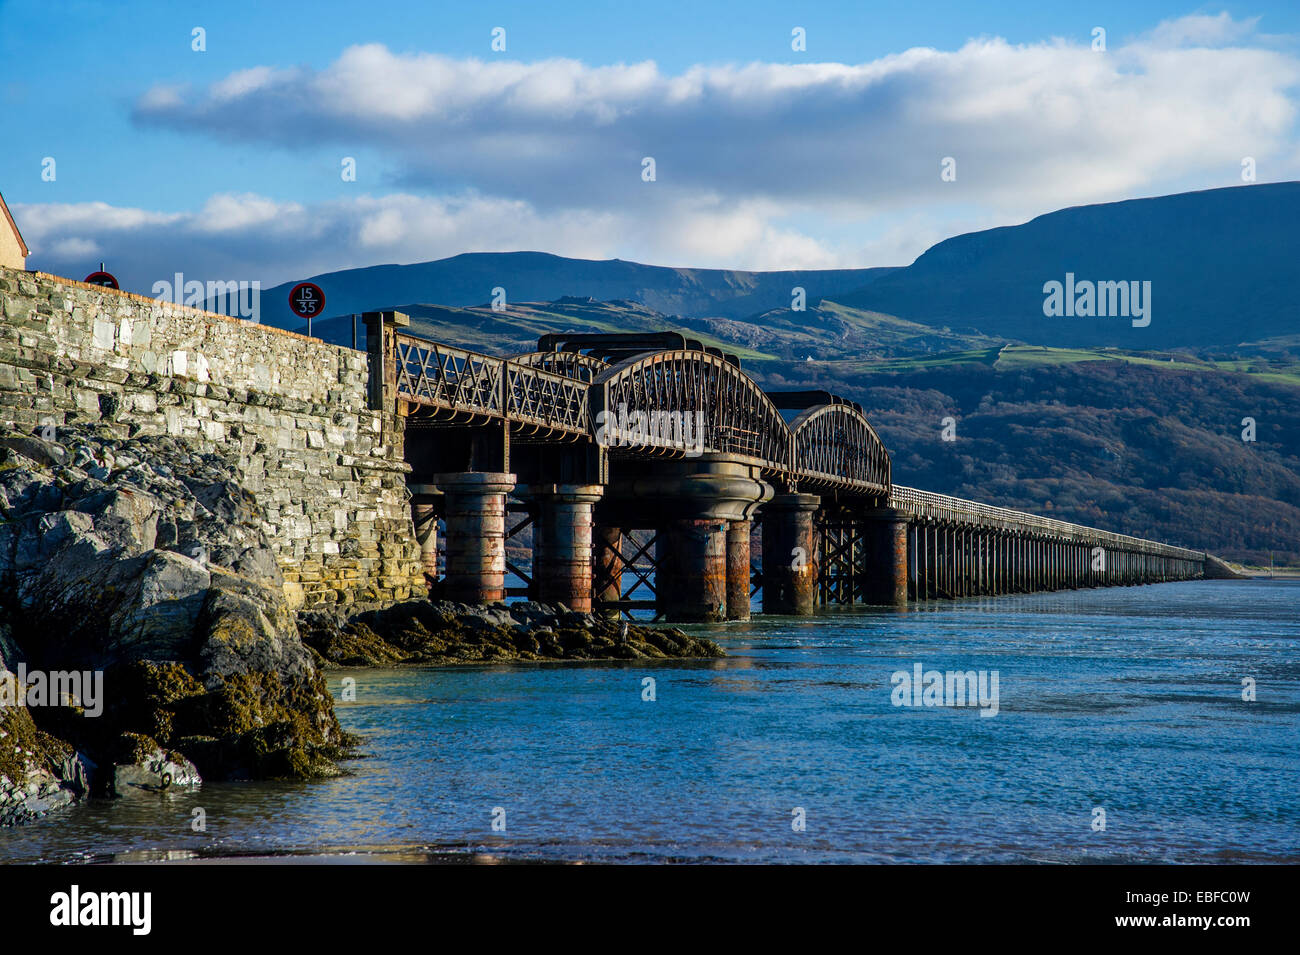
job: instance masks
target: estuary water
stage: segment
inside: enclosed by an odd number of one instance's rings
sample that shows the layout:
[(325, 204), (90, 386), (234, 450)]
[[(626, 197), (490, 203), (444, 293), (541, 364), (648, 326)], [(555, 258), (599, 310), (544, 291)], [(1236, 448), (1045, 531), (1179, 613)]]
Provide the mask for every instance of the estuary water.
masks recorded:
[[(299, 784), (206, 784), (197, 790), (90, 803), (22, 827), (0, 830), (0, 861), (129, 861), (245, 857), (325, 861), (1164, 862), (1298, 862), (1300, 854), (1300, 581), (1214, 581), (946, 602), (893, 611), (829, 612), (812, 619), (756, 617), (753, 624), (691, 628), (723, 643), (729, 657), (705, 662), (539, 664), (329, 672), (335, 696), (352, 677), (357, 700), (337, 704), (341, 722), (367, 739), (368, 757), (350, 762), (344, 778)], [(979, 706), (896, 705), (895, 673), (913, 674), (918, 663), (924, 671), (975, 671), (997, 679), (997, 715), (982, 716)], [(207, 831), (193, 831), (200, 809)]]

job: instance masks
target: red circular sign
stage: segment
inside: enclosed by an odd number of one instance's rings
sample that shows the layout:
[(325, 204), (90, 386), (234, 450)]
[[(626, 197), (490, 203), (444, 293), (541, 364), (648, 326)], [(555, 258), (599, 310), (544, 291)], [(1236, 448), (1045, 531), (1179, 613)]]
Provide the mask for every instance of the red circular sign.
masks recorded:
[(112, 274), (105, 271), (94, 271), (83, 280), (86, 284), (92, 284), (114, 289), (121, 289), (117, 280)]
[(317, 316), (322, 312), (325, 304), (325, 295), (323, 291), (318, 285), (308, 282), (302, 282), (293, 287), (289, 294), (289, 305), (292, 312), (302, 318), (309, 318)]

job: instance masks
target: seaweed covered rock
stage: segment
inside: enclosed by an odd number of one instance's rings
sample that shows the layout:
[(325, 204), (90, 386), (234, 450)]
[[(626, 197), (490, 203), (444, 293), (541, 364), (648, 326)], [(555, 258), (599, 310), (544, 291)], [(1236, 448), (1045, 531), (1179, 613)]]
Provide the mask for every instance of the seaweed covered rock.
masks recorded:
[(299, 627), (305, 644), (318, 653), (324, 666), (377, 666), (547, 660), (629, 660), (720, 657), (726, 654), (714, 641), (692, 636), (677, 628), (643, 627), (535, 602), (474, 606), (442, 601), (412, 600), (385, 608), (365, 610), (346, 617), (320, 611), (300, 614)]
[(6, 624), (0, 621), (0, 827), (31, 819), (67, 805), (88, 791), (89, 761), (68, 744), (38, 729), (22, 699), (18, 683), (23, 670), (18, 649)]
[(107, 770), (94, 779), (97, 789), (111, 791), (115, 767), (135, 767), (122, 777), (146, 779), (156, 766), (169, 763), (188, 779), (187, 760), (208, 778), (297, 777), (329, 774), (348, 743), (333, 714), (332, 700), (310, 651), (304, 647), (253, 497), (240, 485), (234, 462), (164, 435), (123, 438), (100, 425), (59, 427), (53, 440), (0, 428), (0, 620), (5, 626), (8, 667), (20, 660), (29, 672), (101, 674), (104, 694), (94, 709), (60, 700), (21, 709), (39, 731), (74, 748)]

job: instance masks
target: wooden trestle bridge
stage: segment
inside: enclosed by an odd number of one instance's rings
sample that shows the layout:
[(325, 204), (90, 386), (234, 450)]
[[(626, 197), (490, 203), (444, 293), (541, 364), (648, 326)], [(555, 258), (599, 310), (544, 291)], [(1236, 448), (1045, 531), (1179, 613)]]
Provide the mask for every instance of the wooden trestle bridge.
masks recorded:
[[(675, 622), (748, 618), (756, 591), (764, 613), (811, 614), (818, 604), (862, 603), (901, 606), (910, 601), (1191, 579), (1205, 576), (1209, 556), (1199, 552), (892, 484), (889, 453), (858, 405), (824, 392), (763, 392), (731, 356), (680, 335), (543, 335), (535, 352), (507, 358), (489, 356), (411, 336), (401, 312), (366, 314), (372, 406), (402, 418), (414, 523), (427, 579), (440, 596), (475, 604), (507, 597), (506, 574), (515, 573), (533, 599), (614, 613), (645, 609)], [(506, 540), (527, 526), (533, 539), (530, 568), (507, 560)], [(445, 554), (440, 573), (438, 521), (445, 525)], [(761, 544), (751, 556), (751, 529), (757, 524)]]

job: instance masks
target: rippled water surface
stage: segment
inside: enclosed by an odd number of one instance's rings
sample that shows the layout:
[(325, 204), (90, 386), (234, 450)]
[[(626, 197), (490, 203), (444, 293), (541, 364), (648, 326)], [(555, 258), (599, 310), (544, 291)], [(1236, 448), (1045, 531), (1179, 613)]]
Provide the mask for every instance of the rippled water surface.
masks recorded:
[[(366, 737), (370, 756), (350, 763), (347, 777), (305, 784), (207, 784), (198, 790), (88, 804), (27, 826), (0, 831), (0, 861), (134, 859), (219, 855), (375, 852), (376, 859), (497, 858), (529, 860), (1300, 862), (1300, 583), (1251, 581), (1188, 583), (938, 604), (905, 612), (839, 612), (807, 620), (757, 618), (751, 625), (697, 629), (724, 643), (728, 659), (691, 663), (485, 666), (329, 673), (336, 697), (348, 675), (357, 680), (357, 703), (339, 703), (340, 721)], [(920, 662), (926, 669), (998, 671), (999, 713), (984, 719), (976, 708), (894, 707), (890, 675)], [(206, 811), (207, 833), (190, 830), (195, 807)], [(1255, 679), (1257, 701), (1242, 701), (1242, 680)], [(1106, 810), (1106, 830), (1093, 831), (1095, 807)], [(645, 677), (655, 679), (655, 701), (642, 700)], [(806, 830), (792, 828), (795, 809), (803, 809)], [(505, 832), (491, 828), (497, 810), (504, 810)]]

